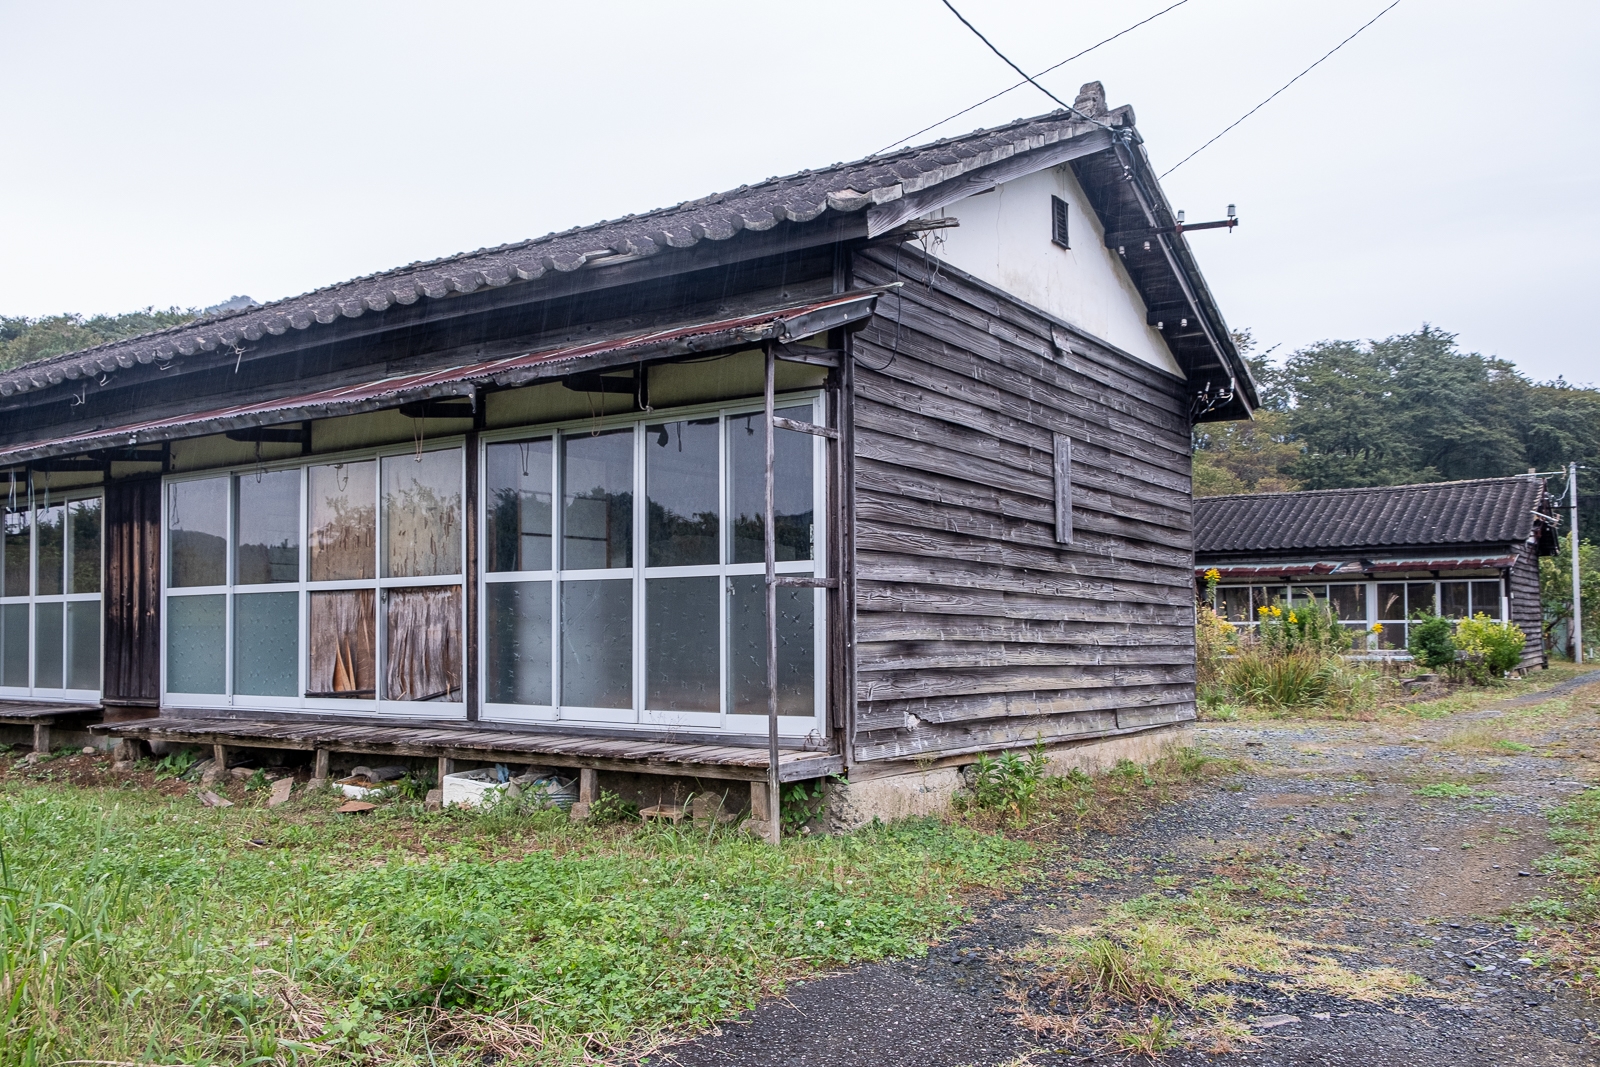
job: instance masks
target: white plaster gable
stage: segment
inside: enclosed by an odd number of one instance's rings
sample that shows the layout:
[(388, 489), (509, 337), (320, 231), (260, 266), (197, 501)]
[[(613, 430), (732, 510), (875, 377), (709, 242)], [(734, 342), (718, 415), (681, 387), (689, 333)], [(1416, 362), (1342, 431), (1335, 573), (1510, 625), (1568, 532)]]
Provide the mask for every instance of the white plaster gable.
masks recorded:
[[(1146, 305), (1112, 249), (1105, 248), (1103, 228), (1067, 164), (1020, 177), (931, 213), (929, 217), (956, 217), (960, 226), (940, 230), (930, 249), (937, 257), (1155, 366), (1176, 374), (1182, 374), (1160, 333), (1146, 322)], [(1052, 242), (1051, 196), (1061, 197), (1069, 206), (1069, 249)]]

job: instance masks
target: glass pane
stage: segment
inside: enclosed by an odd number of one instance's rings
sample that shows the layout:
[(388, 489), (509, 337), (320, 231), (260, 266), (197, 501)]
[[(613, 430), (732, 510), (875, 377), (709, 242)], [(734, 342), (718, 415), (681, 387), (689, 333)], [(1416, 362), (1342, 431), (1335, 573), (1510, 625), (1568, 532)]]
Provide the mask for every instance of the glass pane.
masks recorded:
[(630, 428), (594, 435), (562, 437), (564, 504), (563, 566), (569, 570), (632, 567), (633, 475), (634, 433)]
[(1409, 618), (1420, 612), (1430, 614), (1434, 613), (1436, 609), (1435, 600), (1435, 585), (1431, 582), (1407, 583), (1407, 609)]
[(1363, 622), (1366, 618), (1366, 605), (1365, 600), (1366, 588), (1364, 584), (1338, 584), (1329, 586), (1329, 602), (1338, 619), (1347, 622)]
[(169, 588), (222, 585), (226, 583), (226, 551), (228, 492), (228, 479), (219, 478), (172, 483), (168, 487), (169, 567)]
[(1264, 606), (1269, 607), (1287, 603), (1288, 588), (1281, 586), (1254, 587), (1252, 608), (1259, 622), (1259, 609)]
[[(731, 577), (728, 615), (731, 699), (729, 708), (733, 714), (767, 715), (765, 578), (761, 575)], [(778, 617), (778, 710), (780, 715), (810, 717), (815, 715), (814, 665), (815, 661), (814, 590), (781, 588), (777, 591)]]
[(316, 592), (309, 595), (309, 672), (306, 697), (369, 698), (375, 697), (375, 594), (372, 589), (335, 592)]
[(82, 690), (99, 690), (101, 675), (101, 603), (97, 600), (72, 602), (67, 605), (67, 688)]
[(552, 440), (546, 439), (490, 445), (486, 450), (487, 570), (491, 572), (549, 570), (552, 558)]
[(36, 688), (58, 689), (63, 687), (64, 632), (64, 604), (59, 603), (38, 603), (35, 607), (35, 651), (34, 684)]
[(29, 612), (27, 604), (7, 604), (0, 607), (0, 685), (11, 687), (27, 687), (29, 683)]
[(1471, 607), (1474, 614), (1482, 612), (1499, 619), (1501, 607), (1501, 582), (1492, 580), (1471, 582)]
[(1461, 618), (1468, 617), (1468, 582), (1441, 582), (1439, 587), (1441, 604), (1439, 615), (1451, 618)]
[(1216, 610), (1225, 619), (1232, 622), (1249, 622), (1254, 620), (1251, 611), (1250, 587), (1222, 587), (1217, 590)]
[(551, 582), (509, 583), (486, 584), (486, 631), (488, 646), (488, 701), (494, 703), (521, 704), (548, 706), (552, 704), (551, 652), (552, 648)]
[(64, 591), (63, 582), (65, 539), (65, 505), (56, 505), (46, 508), (39, 508), (36, 512), (37, 554), (36, 595), (59, 595)]
[(462, 603), (459, 585), (386, 591), (386, 663), (384, 697), (391, 700), (422, 701), (457, 701), (462, 699)]
[(567, 582), (561, 586), (562, 634), (562, 704), (570, 707), (631, 708), (633, 704), (632, 687), (632, 581), (627, 579)]
[(225, 692), (225, 596), (211, 595), (167, 597), (166, 601), (167, 619), (167, 687), (169, 692), (182, 693), (221, 694)]
[(237, 594), (234, 603), (235, 642), (234, 689), (235, 694), (293, 697), (298, 693), (298, 593), (294, 592)]
[(1377, 617), (1381, 620), (1402, 620), (1406, 618), (1405, 601), (1405, 586), (1401, 583), (1379, 583), (1377, 587), (1378, 608)]
[(647, 707), (653, 710), (670, 711), (719, 712), (720, 708), (720, 622), (719, 599), (720, 577), (706, 577), (649, 579), (646, 584)]
[(0, 569), (0, 596), (25, 596), (29, 594), (30, 547), (30, 513), (25, 510), (7, 510), (4, 515), (3, 528), (3, 565)]
[(375, 560), (376, 532), (375, 512), (377, 466), (375, 460), (310, 467), (307, 473), (308, 485), (310, 581), (323, 581), (368, 579), (376, 576)]
[(240, 476), (237, 480), (237, 523), (236, 582), (244, 585), (299, 581), (300, 517), (300, 471), (285, 470)]
[(645, 429), (648, 542), (648, 566), (713, 565), (719, 563), (719, 510), (717, 501), (719, 477), (718, 418), (649, 425)]
[[(813, 438), (809, 434), (780, 429), (775, 433), (774, 470), (775, 559), (780, 562), (813, 559)], [(730, 481), (732, 488), (733, 530), (733, 561), (737, 563), (764, 562), (765, 458), (763, 412), (729, 418)], [(812, 422), (812, 404), (801, 407), (777, 408), (778, 415), (798, 421)]]
[(95, 593), (100, 591), (101, 573), (101, 501), (96, 498), (76, 501), (68, 505), (69, 536), (71, 544), (71, 572), (69, 593)]
[(1382, 631), (1378, 636), (1378, 647), (1382, 649), (1395, 649), (1404, 650), (1407, 646), (1407, 624), (1399, 622), (1384, 622)]
[(438, 451), (385, 457), (382, 461), (383, 489), (384, 577), (411, 577), (462, 573), (462, 453), (459, 448)]

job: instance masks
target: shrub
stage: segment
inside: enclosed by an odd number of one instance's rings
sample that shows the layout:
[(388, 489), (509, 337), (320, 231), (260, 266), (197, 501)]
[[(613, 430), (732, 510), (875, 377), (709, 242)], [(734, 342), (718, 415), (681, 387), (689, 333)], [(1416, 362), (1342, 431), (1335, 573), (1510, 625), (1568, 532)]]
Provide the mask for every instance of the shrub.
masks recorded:
[(1046, 775), (1048, 764), (1043, 742), (1035, 744), (1026, 759), (1011, 750), (996, 758), (986, 754), (980, 755), (973, 768), (972, 788), (973, 800), (979, 808), (1011, 812), (1019, 819), (1026, 817), (1033, 809), (1039, 784)]
[(1340, 623), (1329, 605), (1313, 596), (1302, 602), (1298, 601), (1286, 605), (1280, 600), (1259, 609), (1258, 641), (1269, 650), (1280, 653), (1307, 652), (1317, 656), (1335, 655), (1348, 651), (1352, 645), (1351, 631)]
[(1489, 675), (1501, 677), (1518, 665), (1526, 640), (1523, 631), (1513, 623), (1496, 622), (1483, 612), (1462, 621), (1456, 626), (1455, 647), (1467, 653), (1469, 658), (1469, 671), (1473, 665), (1479, 665)]
[(1226, 666), (1225, 677), (1227, 688), (1243, 702), (1258, 706), (1281, 707), (1314, 706), (1324, 703), (1332, 690), (1332, 677), (1337, 668), (1336, 662), (1308, 650), (1280, 651), (1264, 643), (1241, 649), (1238, 656)]
[(1216, 614), (1211, 608), (1203, 605), (1196, 610), (1196, 637), (1197, 689), (1202, 700), (1213, 702), (1222, 681), (1227, 656), (1232, 651), (1237, 634), (1236, 628)]
[(1414, 622), (1410, 629), (1408, 651), (1417, 662), (1428, 668), (1440, 668), (1454, 663), (1456, 649), (1452, 623), (1448, 618), (1420, 612), (1413, 616)]

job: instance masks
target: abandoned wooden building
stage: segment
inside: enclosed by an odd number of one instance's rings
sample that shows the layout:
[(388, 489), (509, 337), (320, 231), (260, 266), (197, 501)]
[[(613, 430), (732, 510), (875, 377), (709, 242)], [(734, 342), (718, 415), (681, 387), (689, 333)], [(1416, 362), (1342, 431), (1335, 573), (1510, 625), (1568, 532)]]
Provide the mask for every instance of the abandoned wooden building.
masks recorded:
[(1203, 589), (1205, 572), (1214, 567), (1221, 575), (1214, 594), (1214, 610), (1236, 626), (1254, 627), (1261, 606), (1315, 597), (1326, 602), (1353, 633), (1355, 648), (1403, 653), (1411, 620), (1419, 612), (1459, 619), (1483, 613), (1495, 620), (1515, 622), (1526, 636), (1522, 666), (1548, 665), (1543, 639), (1538, 557), (1555, 552), (1558, 529), (1543, 477), (1528, 475), (1452, 482), (1200, 498), (1195, 501), (1195, 574)]
[(1093, 82), (1070, 109), (911, 149), (762, 182), (656, 211), (384, 273), (0, 372), (0, 492), (6, 493), (0, 623), (0, 721), (54, 723), (89, 715), (112, 737), (315, 753), (316, 768), (362, 753), (582, 768), (585, 801), (599, 776), (643, 773), (752, 784), (741, 800), (774, 833), (778, 783), (839, 775), (867, 814), (866, 784), (950, 772), (986, 751), (1167, 733), (1194, 717), (1190, 433), (1193, 421), (1248, 418), (1255, 389), (1145, 153), (1130, 107), (1110, 108)]

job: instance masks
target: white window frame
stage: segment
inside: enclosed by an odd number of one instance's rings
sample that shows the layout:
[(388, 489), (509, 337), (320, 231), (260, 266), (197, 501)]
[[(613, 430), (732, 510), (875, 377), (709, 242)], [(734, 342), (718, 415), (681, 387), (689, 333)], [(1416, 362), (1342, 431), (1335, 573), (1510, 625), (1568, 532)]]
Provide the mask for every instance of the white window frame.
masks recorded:
[[(1404, 642), (1394, 649), (1380, 649), (1377, 635), (1372, 633), (1372, 627), (1381, 622), (1385, 627), (1411, 625), (1410, 586), (1427, 584), (1433, 587), (1433, 604), (1436, 609), (1441, 595), (1440, 586), (1443, 582), (1463, 582), (1468, 585), (1469, 617), (1486, 609), (1476, 603), (1476, 595), (1472, 588), (1475, 583), (1494, 581), (1500, 589), (1492, 608), (1486, 612), (1496, 622), (1505, 622), (1509, 615), (1509, 599), (1504, 592), (1504, 575), (1485, 576), (1414, 579), (1399, 578), (1354, 582), (1327, 581), (1279, 582), (1220, 583), (1211, 599), (1212, 610), (1218, 610), (1218, 594), (1223, 588), (1284, 589), (1292, 601), (1295, 590), (1310, 588), (1326, 589), (1333, 585), (1365, 585), (1366, 621), (1367, 640), (1361, 647), (1371, 650), (1399, 653), (1404, 651)], [(1407, 610), (1400, 620), (1380, 618), (1377, 586), (1397, 584), (1407, 587)], [(1252, 607), (1252, 617), (1247, 621), (1228, 620), (1232, 625), (1254, 627), (1259, 623)], [(1347, 626), (1354, 630), (1354, 623), (1346, 622)]]
[[(648, 567), (645, 425), (718, 417), (720, 555), (723, 561), (732, 559), (733, 524), (729, 420), (765, 414), (762, 400), (704, 404), (603, 418), (590, 418), (492, 431), (481, 435), (478, 459), (479, 663), (480, 720), (513, 723), (570, 723), (732, 734), (765, 734), (767, 714), (731, 714), (729, 708), (728, 590), (730, 577), (765, 574), (764, 561), (675, 567)], [(565, 486), (561, 484), (561, 437), (633, 426), (633, 556), (632, 567), (569, 571), (561, 568)], [(719, 618), (719, 709), (715, 712), (664, 711), (647, 707), (646, 584), (651, 578), (720, 577)], [(621, 709), (560, 706), (562, 649), (561, 586), (564, 581), (623, 580), (632, 580), (632, 707)], [(488, 567), (488, 518), (487, 451), (490, 445), (543, 439), (551, 441), (551, 570), (489, 572)], [(489, 703), (488, 584), (548, 581), (551, 595), (551, 703), (546, 705)], [(828, 576), (826, 439), (812, 436), (813, 525), (812, 559), (776, 563), (778, 574)], [(779, 716), (781, 735), (799, 737), (825, 733), (827, 642), (825, 590), (812, 590), (815, 647), (813, 658), (814, 707), (812, 716)], [(826, 402), (820, 389), (779, 394), (776, 409), (811, 404), (813, 420), (826, 425)]]
[[(302, 456), (289, 460), (169, 475), (163, 479), (161, 527), (161, 582), (162, 604), (160, 646), (161, 702), (165, 708), (221, 708), (275, 711), (310, 711), (364, 718), (466, 720), (465, 677), (460, 700), (451, 701), (412, 701), (372, 698), (305, 697), (309, 682), (309, 610), (311, 593), (362, 590), (374, 590), (374, 681), (376, 693), (381, 695), (387, 660), (385, 590), (454, 585), (461, 588), (461, 663), (466, 668), (466, 537), (463, 529), (460, 568), (457, 574), (396, 578), (383, 577), (384, 516), (382, 467), (384, 458), (416, 454), (415, 444)], [(309, 468), (367, 461), (375, 462), (375, 578), (354, 580), (312, 581), (309, 576)], [(237, 572), (237, 480), (259, 472), (299, 470), (299, 570), (296, 582), (240, 585), (233, 582)], [(242, 594), (296, 592), (298, 625), (296, 697), (235, 694), (235, 597)], [(170, 584), (170, 486), (179, 482), (227, 479), (226, 585), (173, 588)], [(175, 597), (221, 594), (225, 597), (224, 694), (172, 693), (168, 686), (168, 601)], [(422, 452), (458, 451), (464, 523), (467, 490), (465, 437), (458, 435), (426, 442)]]
[[(77, 487), (59, 491), (47, 489), (42, 498), (30, 484), (27, 508), (29, 534), (28, 593), (20, 596), (9, 595), (0, 597), (0, 605), (26, 604), (28, 624), (28, 687), (0, 686), (0, 699), (22, 699), (68, 703), (100, 703), (104, 685), (104, 666), (105, 617), (103, 600), (106, 580), (105, 500), (103, 486)], [(99, 500), (101, 530), (100, 591), (93, 593), (72, 593), (67, 591), (71, 584), (72, 550), (69, 521), (63, 511), (63, 594), (38, 594), (38, 513), (40, 509), (59, 505), (67, 509), (71, 503), (88, 499)], [(68, 603), (92, 602), (100, 604), (99, 635), (99, 669), (100, 687), (95, 689), (75, 689), (64, 686), (68, 678), (67, 651)], [(48, 688), (37, 686), (37, 605), (54, 603), (63, 604), (63, 687)]]

